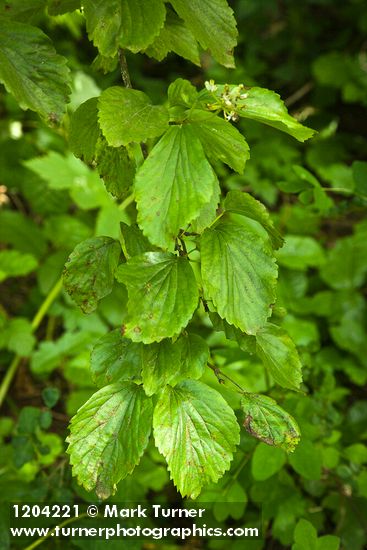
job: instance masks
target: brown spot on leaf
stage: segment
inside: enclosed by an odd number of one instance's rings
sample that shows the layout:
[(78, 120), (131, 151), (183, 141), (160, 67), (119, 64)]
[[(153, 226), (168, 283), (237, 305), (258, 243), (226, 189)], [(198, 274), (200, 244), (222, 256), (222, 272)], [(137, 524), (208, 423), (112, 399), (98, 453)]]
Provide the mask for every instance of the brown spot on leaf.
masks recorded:
[(54, 112), (50, 112), (48, 115), (48, 121), (51, 125), (55, 125), (58, 124), (59, 120), (59, 116)]
[(250, 435), (269, 445), (274, 446), (274, 440), (268, 437), (265, 437), (260, 434), (253, 429), (251, 425), (253, 418), (251, 415), (247, 415), (245, 418), (243, 425)]

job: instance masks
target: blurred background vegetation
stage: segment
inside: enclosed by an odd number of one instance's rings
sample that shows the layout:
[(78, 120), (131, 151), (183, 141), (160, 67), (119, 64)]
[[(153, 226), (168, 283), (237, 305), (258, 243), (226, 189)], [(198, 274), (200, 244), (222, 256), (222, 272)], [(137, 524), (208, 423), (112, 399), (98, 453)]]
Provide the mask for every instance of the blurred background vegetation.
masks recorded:
[[(367, 3), (362, 0), (240, 0), (231, 2), (238, 22), (240, 41), (235, 53), (237, 68), (233, 71), (217, 65), (209, 55), (203, 52), (201, 68), (172, 55), (160, 63), (142, 54), (126, 56), (134, 87), (147, 92), (154, 102), (164, 102), (169, 84), (177, 77), (187, 78), (200, 88), (210, 78), (220, 83), (241, 83), (270, 88), (282, 95), (292, 115), (319, 132), (309, 143), (300, 144), (275, 130), (246, 120), (239, 124), (251, 147), (251, 158), (242, 177), (219, 165), (222, 188), (247, 190), (266, 204), (287, 241), (279, 252), (280, 280), (275, 314), (298, 346), (304, 365), (305, 394), (286, 393), (265, 376), (263, 366), (218, 332), (214, 332), (208, 319), (200, 314), (194, 319), (195, 329), (208, 340), (217, 364), (248, 390), (270, 394), (299, 421), (303, 438), (292, 456), (254, 440), (243, 430), (240, 446), (231, 469), (218, 484), (204, 491), (201, 499), (218, 501), (217, 514), (221, 522), (237, 517), (239, 502), (248, 509), (247, 525), (256, 519), (256, 502), (262, 505), (266, 540), (247, 542), (245, 548), (275, 550), (283, 548), (331, 550), (338, 547), (339, 541), (318, 536), (337, 535), (344, 550), (360, 550), (367, 545), (367, 317), (366, 313), (367, 273)], [(118, 236), (120, 220), (129, 223), (134, 214), (132, 205), (120, 204), (106, 191), (98, 175), (68, 152), (68, 117), (82, 102), (122, 79), (117, 68), (105, 76), (93, 62), (97, 53), (86, 36), (83, 15), (75, 12), (51, 18), (41, 13), (32, 20), (51, 37), (58, 52), (67, 57), (73, 76), (73, 92), (65, 122), (60, 128), (48, 128), (34, 113), (21, 111), (13, 98), (0, 89), (0, 365), (2, 409), (0, 423), (0, 549), (25, 548), (25, 542), (8, 541), (6, 500), (52, 502), (95, 501), (95, 497), (78, 487), (72, 479), (64, 444), (69, 419), (95, 390), (89, 372), (89, 352), (100, 336), (120, 325), (127, 295), (123, 286), (118, 284), (111, 295), (102, 300), (96, 312), (85, 316), (62, 290), (59, 281), (64, 262), (76, 244), (92, 235)], [(120, 483), (113, 501), (144, 500), (169, 502), (177, 498), (162, 458), (152, 444), (132, 476)], [(121, 543), (89, 540), (52, 542), (44, 541), (41, 548), (121, 548)], [(204, 381), (218, 388), (235, 407), (237, 398), (208, 371)], [(8, 391), (4, 392), (10, 364), (15, 375)], [(223, 541), (211, 541), (208, 548), (229, 548)], [(124, 548), (141, 548), (141, 542), (124, 543)], [(185, 543), (187, 548), (201, 547), (194, 541)], [(233, 543), (231, 549), (243, 548), (243, 543)]]

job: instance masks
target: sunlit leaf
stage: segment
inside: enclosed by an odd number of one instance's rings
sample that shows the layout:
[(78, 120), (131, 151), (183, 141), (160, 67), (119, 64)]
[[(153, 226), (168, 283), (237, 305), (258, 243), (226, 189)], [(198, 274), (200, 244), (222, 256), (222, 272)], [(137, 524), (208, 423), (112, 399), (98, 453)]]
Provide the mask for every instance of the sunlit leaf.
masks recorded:
[(148, 443), (152, 422), (152, 402), (145, 394), (143, 388), (132, 382), (124, 382), (106, 386), (93, 395), (78, 411), (71, 421), (70, 426), (70, 434), (67, 439), (69, 446), (67, 451), (69, 455), (74, 474), (87, 491), (95, 490), (99, 498), (107, 498), (114, 493), (117, 483), (133, 471), (145, 449)]
[(198, 496), (203, 486), (211, 482), (216, 482), (229, 467), (235, 448), (239, 441), (239, 427), (232, 409), (217, 391), (198, 381), (187, 380), (174, 387), (168, 386), (161, 395), (154, 411), (154, 436), (157, 447), (166, 459), (171, 476), (177, 488), (183, 496), (194, 498)]
[(121, 264), (116, 273), (116, 278), (127, 286), (129, 298), (128, 305), (128, 315), (125, 327), (125, 335), (135, 341), (141, 341), (145, 343), (157, 342), (176, 335), (186, 326), (198, 304), (198, 290), (194, 274), (187, 258), (176, 256), (172, 254), (160, 252), (148, 252), (139, 256), (134, 256), (125, 264)]

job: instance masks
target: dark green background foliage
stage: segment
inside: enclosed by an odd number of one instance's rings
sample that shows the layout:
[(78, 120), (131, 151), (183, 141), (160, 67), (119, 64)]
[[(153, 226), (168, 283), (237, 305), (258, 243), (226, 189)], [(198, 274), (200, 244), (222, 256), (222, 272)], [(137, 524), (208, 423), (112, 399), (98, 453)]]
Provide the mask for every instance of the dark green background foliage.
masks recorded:
[[(205, 10), (206, 1), (143, 2), (145, 8), (119, 23), (114, 5), (136, 5), (134, 0), (97, 2), (72, 0), (0, 0), (0, 128), (0, 405), (0, 549), (24, 548), (24, 542), (8, 540), (6, 499), (45, 502), (147, 501), (172, 502), (185, 496), (218, 502), (217, 522), (230, 522), (237, 517), (239, 501), (248, 511), (246, 525), (256, 524), (256, 507), (262, 506), (266, 540), (246, 542), (248, 549), (359, 550), (367, 545), (367, 220), (367, 55), (366, 51), (367, 7), (363, 0), (251, 0), (231, 2), (238, 28), (238, 44), (231, 56), (236, 37), (234, 18), (223, 0), (213, 0), (215, 10)], [(187, 441), (177, 435), (177, 425), (188, 421), (196, 443), (193, 461), (188, 468)], [(68, 548), (101, 548), (114, 542), (68, 541)], [(134, 91), (124, 87), (120, 69), (123, 64), (123, 47)], [(65, 541), (43, 541), (41, 548), (65, 548)], [(86, 416), (93, 436), (80, 443)], [(228, 542), (208, 541), (207, 548), (228, 548)], [(118, 434), (118, 451), (111, 452), (111, 433)], [(167, 195), (155, 192), (163, 182), (172, 192)], [(104, 457), (95, 452), (96, 440), (103, 446)], [(221, 92), (232, 100), (226, 107)], [(291, 118), (276, 94), (281, 94)]]

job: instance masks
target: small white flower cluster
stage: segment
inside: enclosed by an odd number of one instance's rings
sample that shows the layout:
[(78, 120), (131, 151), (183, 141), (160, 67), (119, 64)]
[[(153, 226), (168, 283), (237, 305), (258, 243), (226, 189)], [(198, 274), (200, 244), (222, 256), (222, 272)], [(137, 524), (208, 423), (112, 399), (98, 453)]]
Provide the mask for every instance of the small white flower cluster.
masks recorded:
[[(239, 119), (238, 110), (246, 108), (243, 104), (239, 104), (239, 101), (247, 99), (248, 95), (245, 91), (245, 88), (243, 84), (238, 85), (231, 88), (227, 83), (223, 88), (223, 91), (219, 94), (217, 94), (217, 102), (213, 104), (209, 104), (208, 107), (213, 110), (223, 109), (224, 118), (229, 121), (237, 122)], [(213, 93), (218, 92), (218, 88), (213, 79), (204, 83), (207, 90)]]
[(208, 91), (213, 92), (217, 91), (217, 84), (216, 86), (214, 80), (210, 79), (212, 80), (206, 81), (205, 82), (205, 86)]

